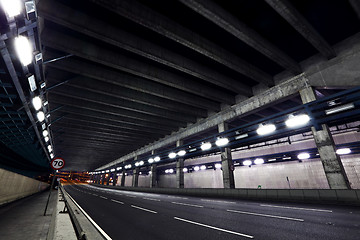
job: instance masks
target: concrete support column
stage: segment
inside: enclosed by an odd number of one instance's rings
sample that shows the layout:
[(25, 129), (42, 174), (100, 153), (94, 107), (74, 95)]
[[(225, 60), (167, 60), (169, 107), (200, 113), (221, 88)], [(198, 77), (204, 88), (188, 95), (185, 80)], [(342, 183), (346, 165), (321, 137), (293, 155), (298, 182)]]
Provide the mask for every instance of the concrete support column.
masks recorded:
[[(223, 182), (224, 188), (231, 188), (231, 189), (235, 188), (235, 183), (233, 171), (234, 171), (234, 167), (232, 159), (231, 149), (229, 148), (221, 148), (221, 160), (222, 168)], [(228, 124), (224, 122), (223, 122), (218, 125), (218, 129), (219, 133), (223, 132), (227, 130), (228, 130)]]
[(104, 185), (105, 179), (105, 175), (103, 175), (105, 174), (101, 175), (102, 180), (101, 184)]
[(133, 171), (132, 186), (133, 187), (138, 187), (139, 170), (139, 167), (136, 167)]
[(108, 172), (108, 176), (106, 180), (106, 185), (109, 185), (111, 176), (113, 174), (109, 173)]
[(118, 177), (117, 175), (117, 171), (116, 170), (113, 174), (113, 186), (117, 186), (116, 185)]
[(123, 170), (121, 177), (121, 181), (120, 186), (124, 187), (125, 185), (125, 178), (126, 174), (125, 176), (125, 170)]
[[(184, 174), (183, 170), (184, 166), (184, 159), (185, 158), (181, 157), (177, 159), (176, 166), (176, 187), (179, 188), (184, 188)], [(178, 140), (176, 143), (176, 147), (183, 145), (183, 141), (182, 140)]]
[[(151, 165), (151, 169), (150, 184), (150, 188), (158, 187), (157, 186), (157, 165), (158, 164), (154, 163)], [(155, 154), (155, 150), (154, 151), (153, 149), (151, 154), (153, 158)]]
[[(140, 171), (139, 167), (136, 167), (133, 171), (132, 186), (133, 187), (138, 187), (139, 169)], [(137, 161), (137, 156), (135, 156), (134, 161)]]
[[(334, 141), (330, 131), (326, 124), (321, 124), (322, 129), (318, 131), (313, 127), (311, 128), (316, 145), (318, 150), (328, 183), (331, 189), (351, 189), (350, 185), (342, 163), (340, 157), (336, 153), (336, 149)], [(300, 94), (303, 104), (317, 100), (315, 94), (312, 88), (310, 87), (300, 90)]]

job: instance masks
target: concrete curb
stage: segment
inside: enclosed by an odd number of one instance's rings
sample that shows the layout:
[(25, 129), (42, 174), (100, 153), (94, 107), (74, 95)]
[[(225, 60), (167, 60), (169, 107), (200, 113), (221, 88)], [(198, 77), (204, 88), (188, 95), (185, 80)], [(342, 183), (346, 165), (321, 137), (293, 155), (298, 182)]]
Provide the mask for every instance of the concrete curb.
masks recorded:
[(176, 189), (178, 188), (155, 188), (133, 187), (110, 186), (106, 186), (98, 184), (90, 184), (92, 185), (100, 187), (117, 189), (129, 191), (133, 191), (155, 193), (171, 194), (193, 196), (197, 196), (221, 198), (242, 199), (247, 199), (265, 201), (276, 201), (299, 202), (317, 203), (326, 204), (355, 205), (360, 206), (360, 190), (350, 189), (352, 190), (334, 189), (229, 189), (207, 188), (198, 189), (192, 188)]

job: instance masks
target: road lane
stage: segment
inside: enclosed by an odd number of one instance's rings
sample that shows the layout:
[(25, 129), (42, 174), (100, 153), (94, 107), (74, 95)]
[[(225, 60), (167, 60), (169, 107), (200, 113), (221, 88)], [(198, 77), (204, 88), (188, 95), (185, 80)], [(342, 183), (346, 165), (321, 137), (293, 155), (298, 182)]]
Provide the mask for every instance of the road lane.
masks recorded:
[[(143, 193), (102, 188), (86, 185), (66, 186), (72, 194), (76, 195), (80, 202), (88, 196), (95, 198), (94, 194), (108, 198), (107, 200), (99, 197), (93, 202), (93, 207), (103, 209), (102, 213), (97, 210), (92, 209), (91, 204), (87, 203), (90, 215), (97, 219), (99, 225), (104, 225), (110, 229), (109, 236), (119, 236), (120, 232), (127, 232), (128, 239), (136, 239), (145, 232), (149, 234), (150, 230), (159, 231), (155, 235), (161, 239), (175, 234), (179, 234), (178, 238), (171, 237), (167, 239), (185, 239), (180, 236), (185, 234), (188, 238), (197, 239), (203, 239), (205, 235), (209, 239), (216, 239), (220, 236), (224, 239), (239, 239), (239, 236), (232, 236), (228, 233), (207, 229), (203, 229), (199, 226), (186, 226), (178, 220), (174, 221), (176, 217), (227, 230), (250, 235), (257, 239), (358, 239), (360, 217), (359, 208), (331, 206), (331, 209), (316, 205), (306, 205), (302, 204), (289, 206), (277, 203), (267, 204), (281, 207), (270, 207), (256, 202), (246, 201), (227, 201), (217, 199), (162, 195), (162, 194)], [(297, 219), (304, 219), (304, 222), (291, 222), (284, 219), (272, 219), (261, 216), (240, 214), (226, 211), (233, 210), (244, 212), (256, 213), (264, 215), (274, 215)], [(143, 216), (145, 211), (135, 213), (131, 205), (157, 212), (158, 214), (146, 213), (150, 215), (156, 215), (156, 217)], [(334, 212), (310, 211), (300, 208), (317, 209), (327, 209)], [(132, 228), (125, 229), (130, 221), (140, 228), (136, 230)], [(164, 222), (164, 225), (149, 228), (154, 222)], [(140, 218), (155, 218), (146, 224)], [(129, 234), (130, 229), (137, 232), (133, 235)], [(119, 204), (111, 200), (123, 202), (125, 204)], [(118, 216), (114, 217), (114, 212), (118, 212)], [(99, 204), (98, 200), (107, 201)], [(190, 205), (196, 205), (204, 207), (194, 207)], [(188, 229), (183, 232), (178, 229)], [(174, 202), (181, 203), (181, 205), (172, 203)]]

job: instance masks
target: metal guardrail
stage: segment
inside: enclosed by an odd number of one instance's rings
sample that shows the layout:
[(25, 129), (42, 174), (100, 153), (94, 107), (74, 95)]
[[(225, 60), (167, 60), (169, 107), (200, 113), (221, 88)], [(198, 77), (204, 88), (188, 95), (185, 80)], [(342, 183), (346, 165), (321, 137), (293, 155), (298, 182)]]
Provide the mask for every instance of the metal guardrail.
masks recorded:
[(63, 195), (66, 207), (68, 210), (71, 220), (73, 223), (77, 236), (79, 240), (97, 240), (102, 239), (111, 240), (111, 238), (104, 232), (101, 229), (76, 202), (65, 190), (61, 184), (60, 189)]

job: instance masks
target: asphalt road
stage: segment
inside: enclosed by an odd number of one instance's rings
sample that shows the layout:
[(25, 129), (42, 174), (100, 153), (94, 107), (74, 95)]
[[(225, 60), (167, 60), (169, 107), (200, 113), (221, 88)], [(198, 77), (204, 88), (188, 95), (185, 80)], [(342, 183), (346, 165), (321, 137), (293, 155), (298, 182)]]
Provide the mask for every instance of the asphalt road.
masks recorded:
[(274, 239), (278, 240), (283, 239), (290, 240), (294, 239), (355, 240), (360, 240), (360, 208), (343, 206), (265, 202), (260, 202), (237, 200), (229, 200), (145, 193), (102, 188), (88, 185), (66, 185), (65, 189), (86, 212), (112, 239), (154, 239), (159, 240), (164, 239), (168, 240), (187, 239), (262, 239), (267, 240)]

